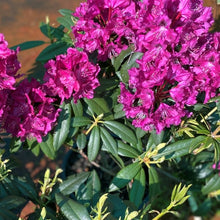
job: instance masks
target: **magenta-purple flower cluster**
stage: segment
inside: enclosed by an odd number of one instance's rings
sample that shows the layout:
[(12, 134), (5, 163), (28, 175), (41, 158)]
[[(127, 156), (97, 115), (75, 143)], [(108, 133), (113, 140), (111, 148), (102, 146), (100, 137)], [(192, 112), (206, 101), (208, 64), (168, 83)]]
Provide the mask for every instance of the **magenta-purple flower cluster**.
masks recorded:
[(46, 72), (44, 76), (44, 83), (42, 84), (34, 79), (30, 82), (26, 79), (17, 84), (16, 83), (15, 75), (20, 67), (20, 64), (17, 59), (17, 51), (10, 50), (7, 43), (4, 39), (3, 34), (0, 34), (0, 114), (1, 126), (9, 133), (16, 137), (19, 137), (23, 141), (27, 138), (36, 138), (38, 142), (41, 142), (43, 137), (51, 131), (56, 123), (60, 110), (58, 106), (66, 99), (72, 98), (75, 102), (82, 97), (93, 98), (94, 90), (99, 84), (97, 77), (100, 70), (100, 67), (89, 62), (88, 56), (85, 52), (81, 52), (73, 48), (68, 48), (67, 53), (56, 57), (56, 60), (50, 60), (45, 64)]
[(47, 70), (44, 77), (44, 82), (45, 80), (44, 86), (48, 93), (52, 96), (58, 96), (62, 101), (65, 99), (73, 98), (75, 102), (82, 97), (90, 99), (93, 98), (94, 93), (94, 89), (99, 86), (99, 82), (97, 78), (100, 68), (97, 64), (95, 65), (90, 62), (86, 53), (78, 50), (74, 48), (70, 48), (67, 50), (67, 54), (63, 55), (58, 55), (55, 60), (51, 60), (44, 66)]
[(140, 67), (129, 69), (129, 85), (121, 84), (121, 90), (120, 101), (123, 105), (127, 117), (133, 119), (133, 125), (148, 131), (155, 129), (159, 133), (165, 128), (174, 125), (179, 125), (182, 118), (192, 114), (185, 107), (197, 104), (199, 95), (205, 97), (201, 100), (205, 103), (211, 98), (215, 96), (220, 86), (220, 52), (219, 47), (220, 33), (210, 34), (209, 29), (213, 22), (211, 9), (203, 6), (201, 0), (186, 0), (182, 1), (174, 0), (169, 0), (163, 1), (155, 0), (153, 1), (143, 1), (140, 6), (145, 9), (144, 23), (145, 33), (141, 30), (141, 35), (137, 36), (137, 42), (140, 42), (136, 46), (137, 50), (143, 52), (143, 58), (137, 61)]
[(2, 121), (3, 123), (3, 127), (6, 131), (14, 136), (19, 137), (23, 141), (27, 138), (31, 139), (36, 138), (38, 142), (42, 142), (42, 137), (46, 135), (50, 131), (51, 131), (55, 123), (58, 116), (60, 110), (55, 108), (53, 104), (54, 99), (46, 96), (48, 95), (43, 91), (41, 84), (34, 79), (30, 82), (26, 79), (19, 84), (15, 90), (10, 91), (9, 96), (7, 100), (6, 107), (7, 105), (6, 111), (4, 112)]
[(18, 50), (16, 51), (10, 49), (9, 50), (7, 41), (5, 41), (4, 36), (1, 32), (0, 35), (0, 118), (3, 113), (5, 106), (6, 99), (8, 95), (8, 90), (12, 90), (14, 89), (14, 85), (16, 81), (16, 76), (17, 72), (20, 68), (21, 65), (17, 59), (17, 56)]
[(105, 61), (109, 58), (116, 56), (123, 50), (125, 50), (130, 44), (134, 44), (135, 38), (135, 27), (131, 25), (133, 19), (135, 19), (136, 12), (136, 8), (139, 4), (138, 1), (132, 0), (89, 0), (86, 2), (81, 4), (73, 15), (79, 18), (79, 20), (73, 28), (73, 32), (75, 37), (75, 43), (76, 47), (83, 48), (84, 52), (91, 53), (97, 50), (98, 54), (98, 60)]

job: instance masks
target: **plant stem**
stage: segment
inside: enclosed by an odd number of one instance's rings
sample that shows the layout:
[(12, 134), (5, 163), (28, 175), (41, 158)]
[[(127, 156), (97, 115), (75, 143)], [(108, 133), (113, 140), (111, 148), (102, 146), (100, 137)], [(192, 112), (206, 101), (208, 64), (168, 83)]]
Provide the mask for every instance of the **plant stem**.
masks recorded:
[(83, 157), (91, 163), (91, 164), (100, 169), (104, 172), (105, 172), (112, 176), (115, 176), (115, 173), (112, 172), (105, 168), (101, 166), (97, 163), (93, 161), (89, 161), (89, 160), (87, 156), (83, 151), (79, 151), (79, 152), (81, 155)]
[(157, 220), (161, 218), (163, 216), (169, 212), (169, 210), (173, 208), (173, 203), (169, 203), (171, 204), (164, 210), (154, 218), (153, 219), (153, 220)]

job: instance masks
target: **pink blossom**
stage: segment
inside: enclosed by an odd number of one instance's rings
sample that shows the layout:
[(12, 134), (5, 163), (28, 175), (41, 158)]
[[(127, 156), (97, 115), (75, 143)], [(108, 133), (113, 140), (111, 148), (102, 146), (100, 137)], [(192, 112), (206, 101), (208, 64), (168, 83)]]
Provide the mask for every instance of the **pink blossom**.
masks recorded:
[(60, 55), (56, 57), (56, 60), (50, 60), (45, 66), (47, 70), (44, 77), (44, 87), (51, 96), (59, 96), (62, 102), (65, 99), (73, 98), (75, 102), (80, 98), (85, 97), (89, 99), (93, 98), (94, 89), (99, 86), (99, 82), (97, 78), (100, 69), (98, 65), (95, 65), (88, 61), (88, 57), (86, 53), (78, 51), (79, 50), (73, 48), (69, 48), (66, 55)]
[(203, 7), (201, 0), (186, 0), (182, 1), (174, 0), (168, 0), (164, 1), (160, 0), (148, 1), (146, 0), (139, 4), (138, 17), (138, 22), (134, 18), (130, 24), (134, 32), (136, 45), (136, 50), (143, 53), (143, 57), (136, 61), (139, 66), (128, 70), (129, 76), (129, 80), (128, 85), (121, 84), (121, 94), (118, 100), (123, 104), (126, 117), (131, 118), (134, 126), (147, 130), (155, 129), (159, 132), (172, 125), (179, 125), (183, 117), (190, 117), (191, 114), (187, 107), (198, 103), (198, 97), (201, 93), (205, 93), (204, 103), (216, 95), (217, 91), (220, 86), (220, 71), (219, 34), (212, 34), (208, 32), (213, 22), (212, 16), (210, 8)]
[(16, 76), (17, 72), (20, 68), (20, 64), (17, 59), (17, 55), (18, 51), (14, 51), (8, 48), (8, 44), (6, 40), (5, 42), (4, 35), (0, 33), (0, 117), (1, 117), (4, 111), (6, 102), (8, 95), (8, 91), (14, 89), (14, 85), (16, 81)]
[(14, 136), (20, 137), (23, 142), (27, 138), (36, 138), (38, 142), (42, 142), (42, 137), (46, 135), (53, 127), (55, 123), (58, 116), (60, 110), (58, 110), (53, 106), (54, 99), (46, 96), (46, 93), (42, 89), (41, 85), (35, 79), (29, 82), (25, 78), (18, 86), (15, 90), (10, 91), (7, 101), (6, 106), (6, 110), (3, 115), (2, 120), (3, 124), (3, 128)]

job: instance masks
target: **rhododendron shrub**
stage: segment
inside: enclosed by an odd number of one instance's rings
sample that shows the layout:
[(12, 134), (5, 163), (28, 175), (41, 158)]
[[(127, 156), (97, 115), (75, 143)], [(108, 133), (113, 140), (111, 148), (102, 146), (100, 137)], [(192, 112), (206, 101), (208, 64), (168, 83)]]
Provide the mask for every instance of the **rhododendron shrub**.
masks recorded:
[(67, 54), (57, 56), (55, 60), (49, 60), (47, 64), (45, 64), (46, 72), (44, 78), (44, 86), (45, 88), (51, 96), (59, 96), (62, 102), (66, 99), (73, 98), (76, 103), (78, 99), (84, 97), (89, 99), (93, 98), (94, 93), (94, 89), (99, 86), (99, 82), (97, 78), (100, 68), (97, 63), (96, 66), (90, 62), (86, 53), (78, 51), (79, 50), (72, 48), (67, 49)]
[[(14, 51), (9, 49), (4, 37), (0, 34), (0, 115), (1, 129), (9, 133), (10, 141), (6, 138), (5, 150), (9, 154), (21, 150), (29, 150), (39, 157), (41, 151), (52, 160), (60, 153), (70, 150), (62, 165), (64, 178), (62, 184), (58, 176), (62, 172), (59, 168), (52, 179), (49, 171), (45, 171), (44, 182), (39, 181), (41, 186), (37, 192), (22, 179), (11, 177), (6, 167), (7, 160), (3, 160), (0, 148), (0, 189), (5, 189), (0, 198), (0, 215), (4, 217), (9, 213), (10, 219), (14, 210), (20, 210), (23, 203), (34, 202), (35, 210), (30, 219), (81, 219), (85, 220), (96, 219), (158, 219), (168, 213), (179, 213), (180, 219), (189, 219), (190, 215), (201, 216), (210, 220), (219, 209), (220, 189), (219, 167), (220, 151), (220, 33), (210, 32), (213, 22), (211, 8), (204, 7), (201, 0), (89, 0), (79, 5), (74, 12), (68, 9), (60, 10), (61, 16), (57, 20), (61, 25), (57, 27), (42, 22), (40, 28), (42, 33), (49, 38), (50, 45), (43, 41), (31, 41), (20, 44), (20, 50), (43, 44), (47, 45), (36, 59), (44, 65), (44, 74), (29, 74), (21, 83), (16, 82), (17, 72), (20, 67), (17, 57), (18, 49)], [(2, 186), (3, 178), (8, 178)], [(19, 193), (14, 197), (17, 188)], [(187, 185), (181, 187), (181, 182)], [(24, 187), (31, 190), (24, 191)], [(17, 212), (13, 220), (18, 217)], [(18, 202), (21, 195), (25, 194)]]

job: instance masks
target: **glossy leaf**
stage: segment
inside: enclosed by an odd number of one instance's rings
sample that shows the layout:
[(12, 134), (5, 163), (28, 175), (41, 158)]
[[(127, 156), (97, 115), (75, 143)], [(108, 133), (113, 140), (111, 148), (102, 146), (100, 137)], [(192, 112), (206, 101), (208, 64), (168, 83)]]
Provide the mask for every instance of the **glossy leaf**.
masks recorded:
[(121, 139), (134, 145), (138, 143), (137, 142), (136, 136), (135, 136), (133, 131), (129, 128), (123, 124), (115, 121), (106, 121), (105, 120), (104, 125), (116, 135), (121, 138)]
[(69, 220), (91, 220), (91, 219), (87, 210), (84, 206), (69, 198), (59, 193), (60, 194), (56, 194), (55, 197), (57, 203), (65, 217)]
[(85, 203), (91, 203), (92, 206), (95, 206), (99, 199), (99, 196), (101, 188), (101, 184), (98, 176), (96, 171), (94, 169), (90, 174), (85, 185), (80, 185), (83, 187), (80, 187), (77, 193), (77, 198), (78, 202), (79, 200)]
[(220, 178), (218, 174), (215, 175), (208, 181), (204, 187), (202, 187), (202, 193), (206, 195), (210, 193), (220, 189)]
[(71, 126), (74, 127), (79, 127), (89, 125), (91, 122), (92, 121), (88, 118), (84, 116), (75, 116), (77, 117), (73, 117), (71, 121)]
[(20, 206), (27, 202), (27, 200), (22, 197), (14, 195), (10, 195), (6, 197), (1, 199), (0, 202), (0, 209), (6, 209), (10, 210), (18, 207), (19, 206)]
[(139, 154), (137, 150), (131, 146), (119, 140), (117, 141), (118, 147), (118, 154), (125, 157), (136, 158), (137, 158)]
[(89, 172), (84, 172), (74, 175), (68, 176), (68, 178), (61, 183), (58, 189), (58, 192), (60, 192), (64, 195), (69, 195), (74, 192), (75, 192), (79, 189), (80, 185), (82, 185), (88, 178), (90, 174)]
[(105, 121), (106, 120), (111, 120), (113, 119), (113, 115), (112, 115), (108, 105), (105, 99), (103, 98), (94, 98), (92, 99), (84, 99), (85, 101), (88, 105), (88, 106), (92, 111), (94, 113), (98, 116), (99, 115), (104, 114)]
[(113, 179), (109, 187), (109, 192), (115, 191), (124, 187), (135, 177), (140, 170), (141, 168), (141, 164), (139, 162), (135, 162), (121, 169)]
[(138, 67), (138, 63), (137, 65), (136, 60), (141, 58), (143, 55), (144, 54), (139, 52), (135, 52), (130, 54), (128, 60), (127, 59), (121, 67), (120, 70), (116, 72), (116, 73), (120, 80), (121, 81), (125, 83), (128, 83), (129, 77), (128, 70), (133, 67)]
[(45, 138), (44, 136), (43, 139), (41, 143), (39, 143), (41, 149), (45, 155), (51, 159), (55, 159), (56, 155), (56, 150), (53, 145), (53, 137), (49, 132), (48, 134)]
[(36, 61), (43, 62), (45, 62), (51, 59), (55, 58), (55, 56), (66, 53), (67, 49), (71, 46), (69, 45), (64, 42), (57, 42), (55, 43), (54, 43), (45, 48), (38, 56), (36, 59)]
[(113, 67), (114, 65), (115, 71), (118, 71), (123, 62), (125, 58), (129, 56), (133, 51), (131, 47), (130, 47), (126, 50), (121, 51), (121, 52), (117, 57), (113, 57), (111, 60), (112, 62)]
[(148, 168), (149, 182), (149, 196), (150, 200), (154, 199), (158, 194), (160, 192), (160, 188), (159, 179), (157, 172), (155, 168), (151, 166), (149, 170)]
[(117, 145), (115, 140), (109, 133), (105, 128), (101, 127), (100, 128), (101, 134), (101, 138), (104, 145), (105, 145), (105, 149), (109, 152), (114, 155), (117, 155), (118, 150), (117, 149)]
[(68, 135), (70, 126), (71, 116), (71, 107), (69, 103), (67, 104), (63, 104), (62, 109), (62, 110), (60, 113), (58, 120), (57, 125), (55, 128), (53, 138), (53, 145), (56, 151), (60, 148), (65, 141)]
[(100, 130), (98, 126), (96, 126), (92, 129), (91, 134), (89, 138), (87, 154), (88, 155), (88, 159), (91, 161), (95, 160), (98, 154), (100, 147)]
[(76, 101), (78, 102), (76, 103), (75, 104), (73, 100), (71, 100), (71, 105), (75, 116), (83, 116), (83, 108), (82, 104), (80, 100)]
[(72, 30), (72, 25), (73, 27), (74, 23), (72, 19), (72, 16), (66, 16), (64, 17), (59, 17), (57, 18), (57, 22), (58, 22), (65, 27), (70, 30)]
[(82, 133), (77, 136), (77, 140), (76, 143), (78, 148), (82, 150), (83, 149), (85, 148), (87, 143), (87, 139), (85, 135), (85, 134)]
[(129, 200), (135, 204), (137, 208), (139, 207), (142, 202), (145, 191), (146, 179), (145, 172), (143, 168), (141, 168), (137, 175), (136, 175), (132, 184), (132, 187), (129, 193)]
[(162, 152), (158, 153), (157, 156), (154, 157), (154, 159), (158, 159), (164, 156), (167, 158), (165, 159), (172, 159), (186, 155), (190, 153), (201, 144), (203, 143), (203, 142), (206, 138), (206, 136), (197, 136), (199, 137), (187, 139), (178, 141), (169, 145), (164, 148), (163, 148)]
[(43, 41), (26, 41), (26, 42), (16, 45), (10, 48), (10, 49), (15, 50), (17, 49), (18, 46), (20, 51), (21, 51), (29, 49), (45, 44), (45, 42)]

